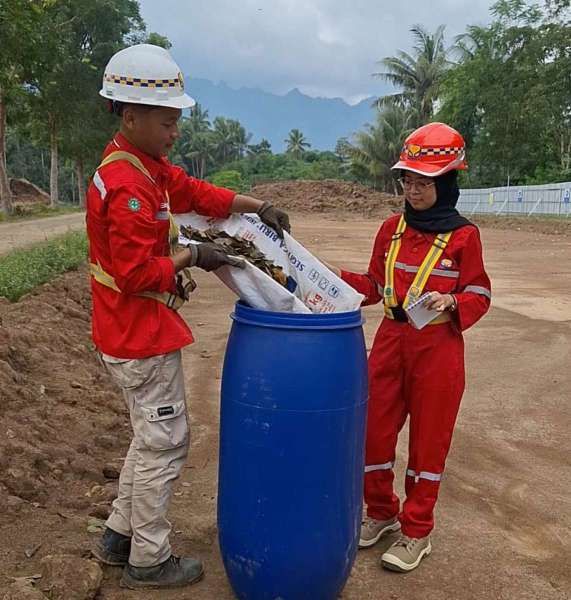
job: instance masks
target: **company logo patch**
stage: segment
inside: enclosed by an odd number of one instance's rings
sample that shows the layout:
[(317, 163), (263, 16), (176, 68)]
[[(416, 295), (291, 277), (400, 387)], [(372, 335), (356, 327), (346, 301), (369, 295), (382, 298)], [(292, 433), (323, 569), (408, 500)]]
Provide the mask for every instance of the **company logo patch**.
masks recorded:
[(409, 145), (406, 149), (407, 153), (410, 158), (416, 158), (420, 155), (421, 151), (421, 147), (417, 145), (413, 144)]
[(159, 417), (169, 416), (170, 415), (174, 415), (174, 407), (172, 406), (165, 406), (163, 407), (159, 407), (157, 412)]
[(138, 199), (133, 197), (128, 200), (128, 206), (131, 211), (135, 212), (139, 211), (141, 207), (141, 203)]
[(441, 266), (446, 269), (450, 269), (451, 268), (453, 264), (452, 260), (448, 259), (443, 259), (441, 262)]

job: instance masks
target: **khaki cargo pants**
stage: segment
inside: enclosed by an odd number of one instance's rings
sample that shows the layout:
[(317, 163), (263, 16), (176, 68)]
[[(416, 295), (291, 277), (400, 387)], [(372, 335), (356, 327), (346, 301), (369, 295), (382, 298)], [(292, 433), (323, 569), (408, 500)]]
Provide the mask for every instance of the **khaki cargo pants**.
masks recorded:
[(102, 355), (103, 363), (116, 383), (122, 388), (129, 411), (133, 434), (133, 438), (120, 475), (118, 496), (113, 505), (113, 511), (106, 523), (109, 528), (121, 534), (132, 536), (130, 564), (139, 567), (155, 566), (167, 560), (171, 554), (169, 539), (171, 524), (166, 518), (172, 494), (173, 482), (179, 477), (187, 456), (189, 443), (189, 427), (180, 350), (167, 354), (144, 359), (126, 360)]

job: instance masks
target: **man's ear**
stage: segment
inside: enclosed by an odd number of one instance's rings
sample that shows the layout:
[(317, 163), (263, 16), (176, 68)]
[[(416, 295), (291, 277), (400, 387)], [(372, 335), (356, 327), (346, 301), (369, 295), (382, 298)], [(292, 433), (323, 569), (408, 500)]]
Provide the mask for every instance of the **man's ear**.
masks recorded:
[(123, 125), (127, 130), (131, 130), (134, 128), (136, 119), (136, 111), (132, 105), (127, 105), (123, 107), (122, 121)]

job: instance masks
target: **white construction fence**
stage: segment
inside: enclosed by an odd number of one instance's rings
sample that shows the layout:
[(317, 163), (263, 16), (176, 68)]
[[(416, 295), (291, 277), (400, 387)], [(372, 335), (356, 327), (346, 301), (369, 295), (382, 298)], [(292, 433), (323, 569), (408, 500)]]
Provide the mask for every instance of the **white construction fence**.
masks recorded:
[(467, 216), (475, 214), (506, 215), (518, 215), (523, 216), (544, 215), (571, 218), (571, 182), (553, 184), (503, 187), (483, 189), (462, 189), (458, 205), (459, 211)]

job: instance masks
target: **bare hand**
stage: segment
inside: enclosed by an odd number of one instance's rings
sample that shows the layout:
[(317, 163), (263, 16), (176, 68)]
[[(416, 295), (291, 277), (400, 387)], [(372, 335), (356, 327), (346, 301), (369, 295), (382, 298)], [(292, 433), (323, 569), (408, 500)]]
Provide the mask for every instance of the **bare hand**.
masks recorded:
[(453, 296), (450, 294), (441, 294), (438, 292), (431, 292), (429, 297), (424, 301), (424, 306), (428, 309), (436, 310), (440, 312), (444, 312), (454, 306), (455, 302)]

